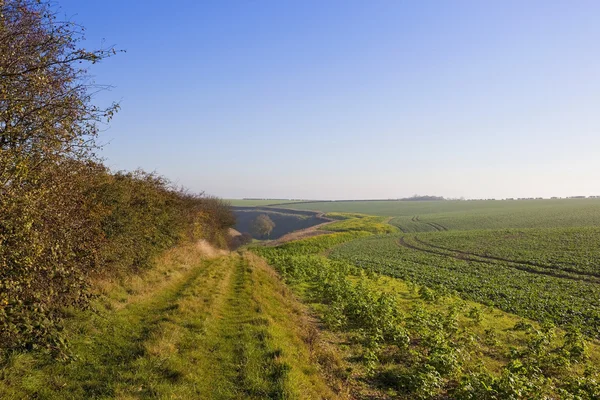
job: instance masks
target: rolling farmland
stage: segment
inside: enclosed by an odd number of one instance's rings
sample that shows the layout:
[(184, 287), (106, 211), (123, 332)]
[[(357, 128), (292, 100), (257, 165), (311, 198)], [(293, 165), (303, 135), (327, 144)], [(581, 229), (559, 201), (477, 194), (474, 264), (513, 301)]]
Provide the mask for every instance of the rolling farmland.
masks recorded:
[[(309, 202), (285, 205), (286, 208), (330, 212), (359, 213), (381, 216), (392, 217), (391, 224), (403, 229), (407, 232), (441, 230), (449, 229), (454, 230), (483, 229), (568, 227), (585, 226), (600, 226), (600, 199), (554, 199), (550, 200), (514, 200), (434, 201), (367, 201)], [(438, 228), (432, 227), (429, 223), (437, 224)]]
[[(513, 399), (571, 399), (594, 400), (600, 397), (600, 278), (598, 263), (600, 228), (593, 226), (454, 230), (420, 215), (395, 217), (331, 212), (321, 235), (285, 242), (274, 241), (258, 242), (234, 252), (201, 249), (194, 245), (175, 249), (144, 277), (107, 284), (94, 303), (95, 313), (83, 311), (70, 318), (66, 329), (75, 359), (65, 364), (39, 352), (11, 355), (1, 370), (0, 396), (11, 398), (124, 398), (135, 397), (194, 398), (425, 399), (490, 400)], [(500, 214), (488, 214), (491, 224)]]
[[(459, 399), (506, 399), (559, 398), (596, 399), (600, 394), (599, 375), (594, 366), (600, 362), (600, 282), (592, 265), (598, 249), (598, 228), (577, 228), (482, 231), (442, 231), (413, 234), (390, 233), (376, 234), (382, 221), (372, 216), (343, 220), (337, 227), (340, 232), (284, 244), (277, 247), (257, 247), (252, 250), (264, 257), (313, 310), (342, 345), (342, 352), (354, 398)], [(531, 255), (556, 245), (555, 253), (533, 259)], [(561, 251), (571, 249), (570, 256)]]
[[(272, 247), (260, 247), (253, 250), (266, 259), (315, 311), (326, 327), (347, 343), (345, 354), (350, 369), (356, 398), (369, 398), (365, 393), (376, 393), (381, 398), (418, 398), (495, 399), (563, 398), (596, 399), (600, 395), (599, 374), (593, 366), (600, 364), (600, 229), (597, 222), (599, 201), (587, 200), (488, 202), (435, 202), (406, 205), (408, 212), (420, 211), (412, 215), (385, 216), (391, 201), (384, 204), (348, 202), (336, 205), (359, 205), (346, 214), (330, 202), (317, 209), (338, 220), (320, 228), (334, 233)], [(379, 205), (378, 216), (364, 214)], [(439, 212), (425, 209), (437, 206)], [(475, 209), (460, 209), (475, 204)]]
[(600, 227), (581, 227), (577, 228), (521, 229), (505, 229), (489, 231), (451, 232), (445, 234), (419, 234), (414, 239), (427, 246), (435, 247), (441, 250), (457, 252), (495, 261), (504, 261), (535, 266), (551, 270), (570, 272), (587, 276), (600, 277)]
[[(586, 268), (551, 266), (533, 262), (525, 262), (516, 258), (512, 261), (469, 254), (460, 251), (448, 250), (428, 245), (417, 236), (395, 235), (384, 237), (371, 237), (340, 246), (330, 254), (333, 259), (345, 261), (372, 271), (406, 280), (443, 291), (453, 291), (465, 298), (499, 308), (505, 311), (540, 321), (548, 320), (561, 325), (576, 324), (590, 336), (600, 338), (600, 276)], [(428, 234), (430, 239), (435, 234)], [(440, 233), (434, 236), (444, 236)]]
[(194, 1), (178, 3), (119, 1), (0, 0), (0, 400), (600, 400), (600, 112), (600, 54), (594, 50), (600, 40), (600, 2), (421, 1)]

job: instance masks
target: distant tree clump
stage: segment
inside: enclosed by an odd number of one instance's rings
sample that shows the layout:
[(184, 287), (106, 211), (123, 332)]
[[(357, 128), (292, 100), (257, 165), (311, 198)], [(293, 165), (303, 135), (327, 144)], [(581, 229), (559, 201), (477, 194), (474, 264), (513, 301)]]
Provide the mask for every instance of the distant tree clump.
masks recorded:
[(446, 199), (442, 196), (421, 195), (414, 194), (412, 197), (399, 199), (402, 201), (442, 201)]
[(251, 232), (254, 237), (259, 238), (269, 237), (269, 236), (274, 228), (275, 224), (268, 215), (264, 214), (260, 214), (262, 215), (257, 216), (255, 220), (251, 223)]

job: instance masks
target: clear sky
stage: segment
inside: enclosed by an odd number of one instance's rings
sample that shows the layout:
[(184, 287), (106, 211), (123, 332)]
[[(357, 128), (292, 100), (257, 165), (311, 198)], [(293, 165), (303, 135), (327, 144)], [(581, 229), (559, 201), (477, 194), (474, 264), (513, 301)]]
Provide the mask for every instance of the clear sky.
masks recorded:
[(297, 0), (210, 1), (58, 0), (64, 14), (87, 28), (87, 47), (98, 47), (104, 41), (127, 51), (92, 68), (97, 82), (116, 86), (111, 92), (100, 95), (96, 101), (121, 100), (122, 109), (101, 137), (107, 144), (101, 154), (113, 169), (152, 169), (191, 189), (229, 198), (247, 197), (332, 199), (393, 198), (421, 194), (471, 198), (588, 195), (600, 195), (600, 1), (509, 1)]

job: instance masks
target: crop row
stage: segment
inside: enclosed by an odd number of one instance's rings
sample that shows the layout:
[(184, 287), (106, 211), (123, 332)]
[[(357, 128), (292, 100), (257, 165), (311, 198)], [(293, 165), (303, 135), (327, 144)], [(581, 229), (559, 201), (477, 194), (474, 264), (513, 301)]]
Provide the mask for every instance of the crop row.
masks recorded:
[(480, 256), (511, 261), (557, 269), (594, 276), (600, 276), (600, 227), (578, 227), (576, 228), (530, 229), (508, 229), (488, 231), (477, 231), (451, 232), (442, 235), (428, 234), (421, 234), (417, 237), (427, 244), (448, 250), (463, 252)]
[(395, 226), (399, 228), (402, 232), (406, 233), (423, 232), (435, 232), (439, 230), (433, 226), (421, 221), (419, 216), (411, 216), (413, 217), (406, 216), (402, 216), (393, 218), (390, 222)]
[(434, 254), (413, 248), (404, 247), (399, 244), (400, 236), (386, 236), (384, 237), (371, 237), (353, 241), (335, 248), (329, 256), (334, 259), (349, 262), (356, 266), (416, 283), (456, 292), (462, 297), (488, 305), (493, 305), (505, 311), (540, 321), (550, 321), (563, 326), (578, 325), (588, 336), (600, 338), (600, 284), (572, 279), (567, 279), (515, 268), (505, 263), (496, 263), (492, 265), (488, 263), (466, 260), (439, 254)]
[[(427, 224), (432, 223), (450, 230), (463, 230), (544, 228), (589, 227), (598, 226), (600, 222), (600, 200), (595, 199), (582, 201), (537, 201), (525, 202), (521, 201), (509, 202), (463, 202), (462, 206), (456, 202), (446, 202), (428, 207), (423, 206), (418, 208), (414, 207), (415, 214), (396, 214), (390, 223), (403, 229), (405, 233), (412, 232), (424, 232), (440, 230)], [(414, 219), (418, 216), (418, 220)]]

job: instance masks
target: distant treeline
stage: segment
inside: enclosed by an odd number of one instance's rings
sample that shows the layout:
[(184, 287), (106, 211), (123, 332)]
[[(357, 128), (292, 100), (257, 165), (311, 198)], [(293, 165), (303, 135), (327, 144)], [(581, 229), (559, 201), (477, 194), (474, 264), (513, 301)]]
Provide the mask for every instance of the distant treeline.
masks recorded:
[(106, 122), (117, 109), (116, 105), (102, 110), (91, 103), (91, 94), (99, 88), (88, 83), (86, 70), (79, 66), (96, 62), (115, 53), (112, 49), (89, 52), (79, 48), (80, 29), (75, 25), (56, 19), (48, 2), (34, 0), (6, 0), (0, 4), (0, 351), (40, 348), (61, 355), (64, 345), (60, 335), (62, 318), (69, 309), (86, 307), (92, 294), (92, 278), (137, 271), (149, 267), (154, 256), (175, 244), (203, 238), (219, 246), (226, 246), (226, 231), (236, 223), (228, 204), (218, 199), (189, 193), (170, 184), (168, 180), (158, 175), (141, 171), (111, 173), (94, 155), (98, 123)]
[[(288, 206), (295, 204), (318, 203), (334, 203), (357, 202), (369, 202), (392, 201), (443, 201), (448, 199), (441, 196), (432, 196), (426, 195), (422, 196), (418, 195), (413, 196), (404, 198), (388, 199), (361, 199), (339, 200), (311, 200), (297, 201), (278, 204), (271, 204), (274, 206), (278, 205), (283, 207)], [(243, 199), (246, 200), (251, 200), (249, 199)]]
[(397, 200), (404, 201), (440, 201), (445, 200), (445, 198), (441, 196), (419, 195), (414, 195), (414, 196), (407, 198), (402, 198)]
[(296, 199), (292, 199), (274, 198), (244, 198), (241, 200), (251, 200), (270, 201), (287, 201), (285, 202), (292, 201), (296, 201), (300, 202), (303, 201), (307, 201), (309, 200)]

